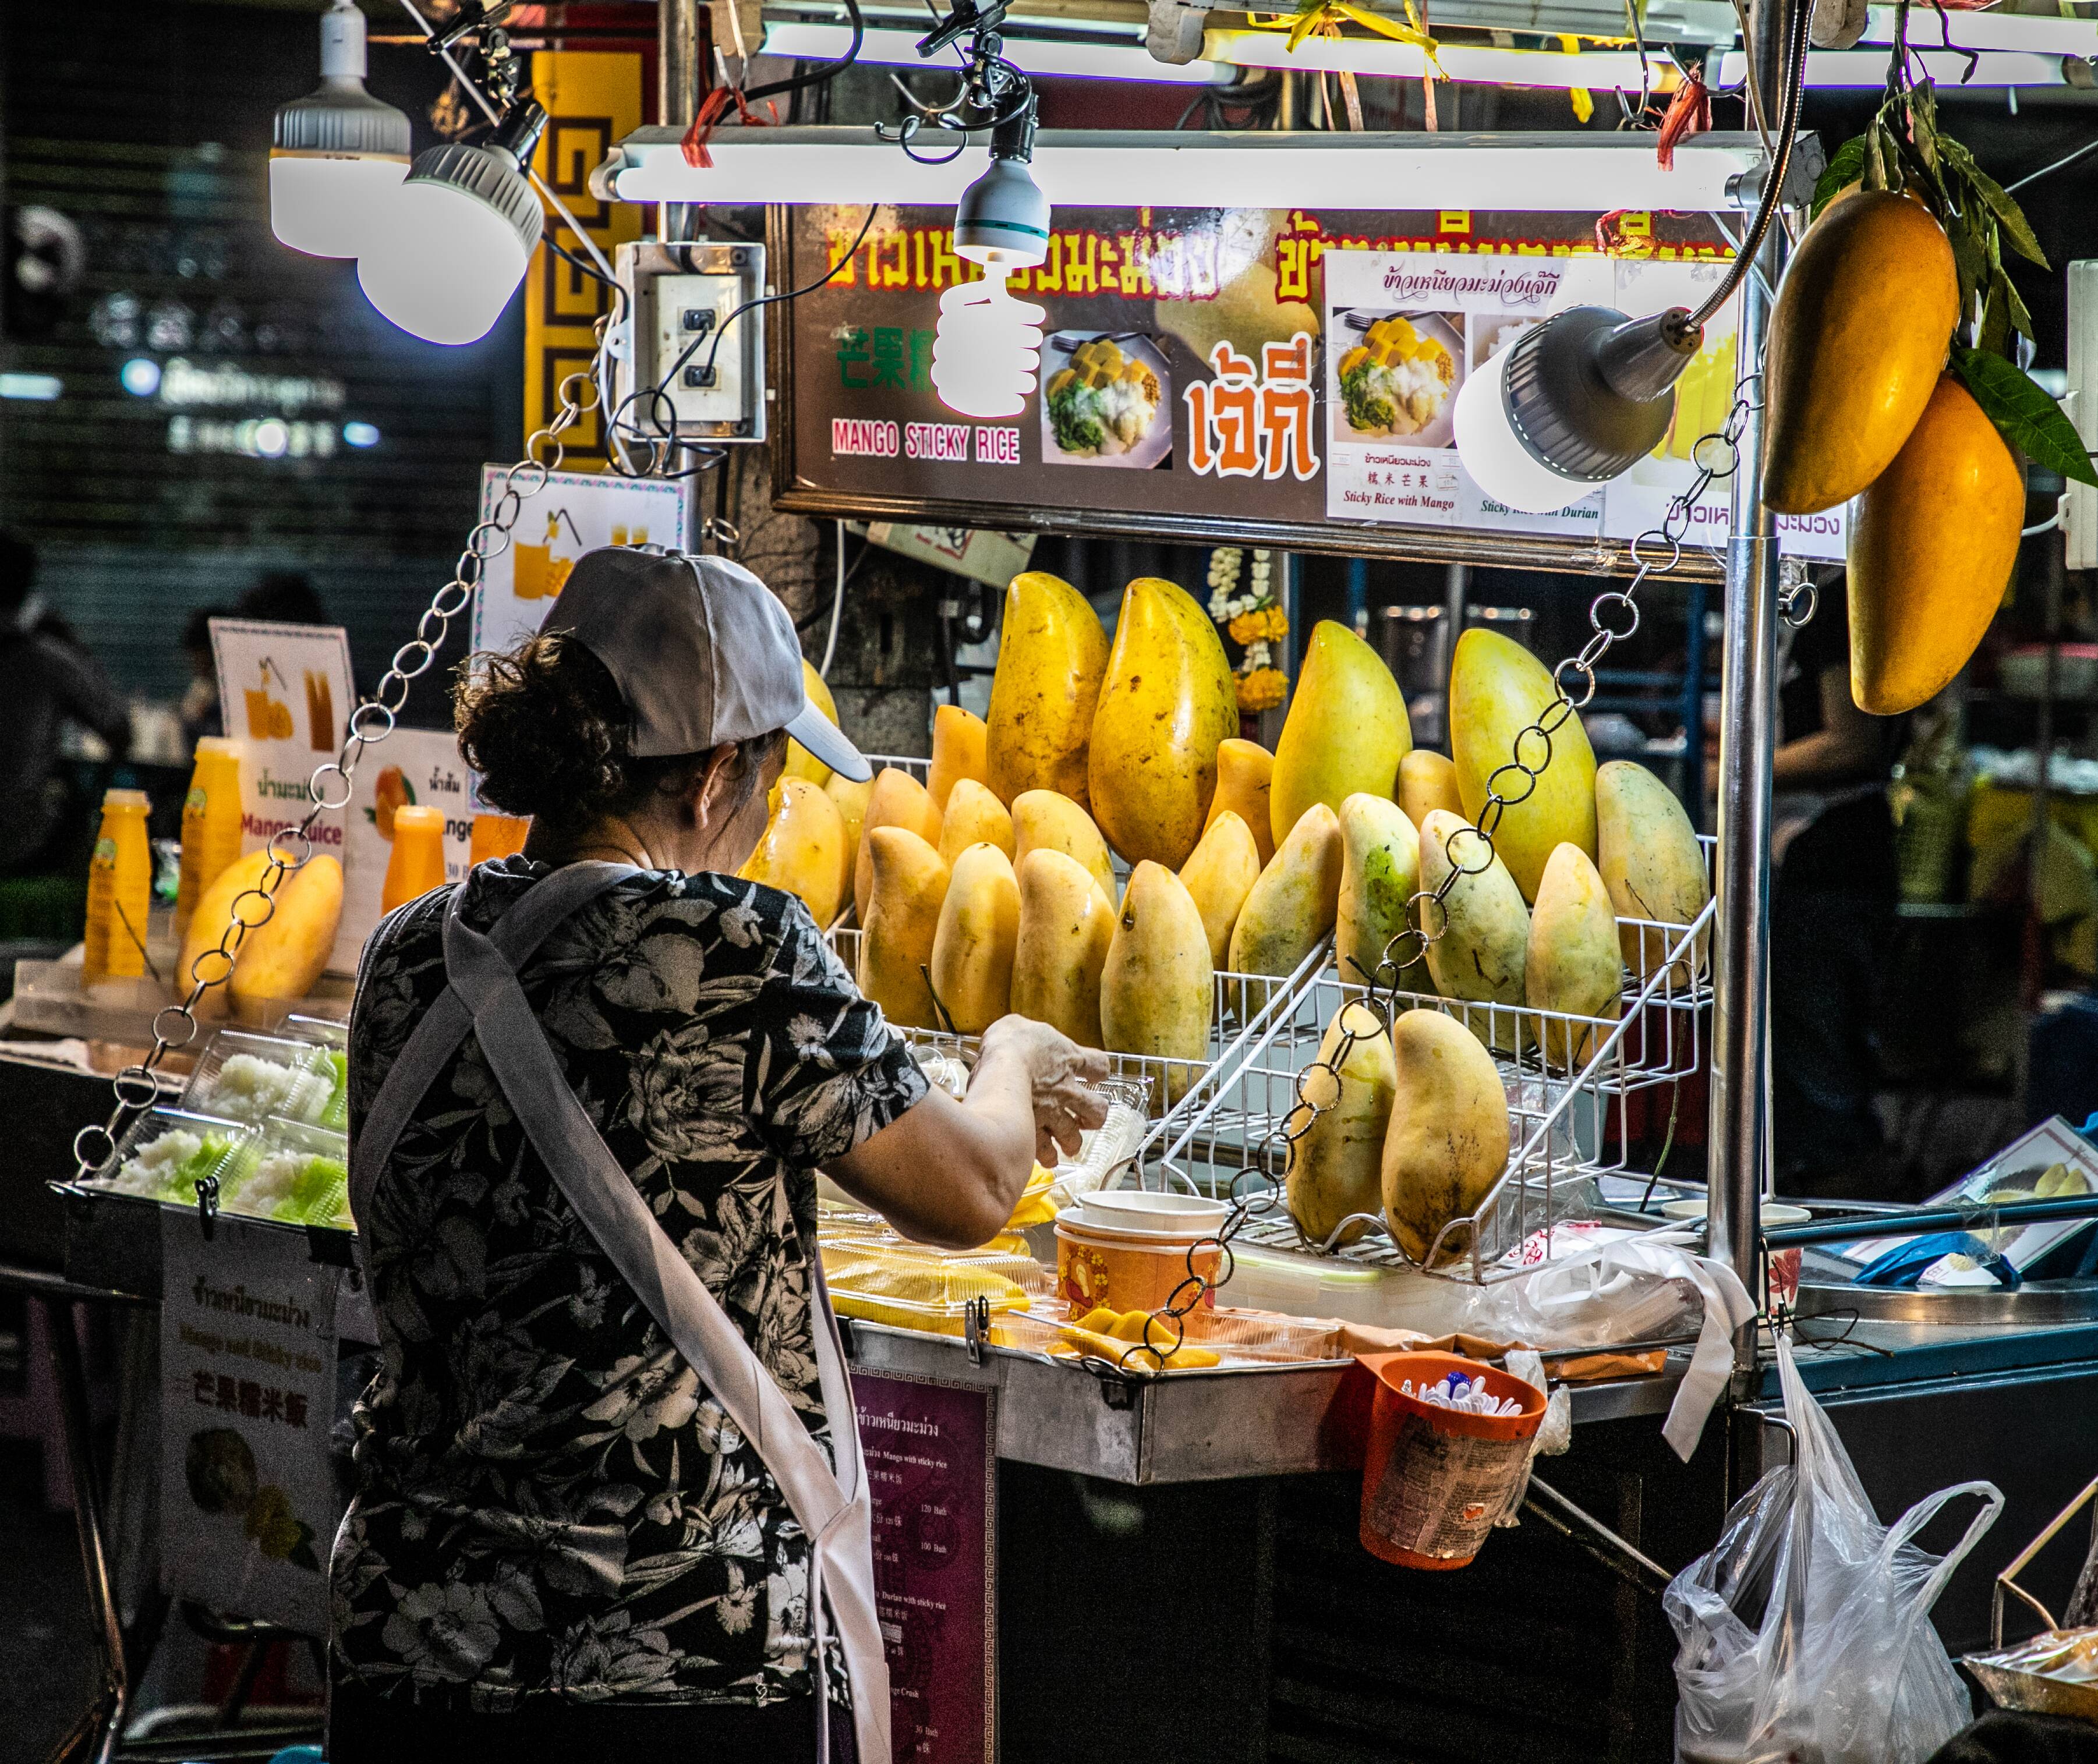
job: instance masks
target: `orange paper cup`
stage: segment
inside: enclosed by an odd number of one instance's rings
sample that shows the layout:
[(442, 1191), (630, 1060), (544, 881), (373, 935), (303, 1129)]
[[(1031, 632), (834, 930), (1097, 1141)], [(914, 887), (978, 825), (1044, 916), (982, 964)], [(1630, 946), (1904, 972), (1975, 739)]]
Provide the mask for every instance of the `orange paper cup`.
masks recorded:
[[(1222, 1261), (1222, 1248), (1202, 1236), (1126, 1232), (1060, 1223), (1056, 1226), (1058, 1290), (1076, 1317), (1102, 1305), (1119, 1311), (1164, 1309), (1190, 1278), (1191, 1267), (1206, 1281), (1214, 1281)], [(1202, 1294), (1202, 1305), (1214, 1305), (1214, 1287)]]

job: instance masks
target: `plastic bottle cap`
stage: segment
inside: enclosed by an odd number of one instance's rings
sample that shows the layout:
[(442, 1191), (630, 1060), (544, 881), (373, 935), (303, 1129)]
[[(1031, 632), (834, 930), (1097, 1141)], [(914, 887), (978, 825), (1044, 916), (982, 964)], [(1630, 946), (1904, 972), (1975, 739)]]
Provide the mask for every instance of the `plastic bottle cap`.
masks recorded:
[(104, 809), (146, 810), (150, 808), (150, 798), (146, 792), (137, 789), (112, 788), (106, 790), (103, 805)]

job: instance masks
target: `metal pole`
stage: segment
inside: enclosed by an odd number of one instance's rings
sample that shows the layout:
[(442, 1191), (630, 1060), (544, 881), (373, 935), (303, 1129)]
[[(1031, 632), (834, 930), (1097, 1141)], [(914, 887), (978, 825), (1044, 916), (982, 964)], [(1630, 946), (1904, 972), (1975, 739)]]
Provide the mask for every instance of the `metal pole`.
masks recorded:
[(58, 1393), (88, 1599), (99, 1634), (97, 1644), (103, 1656), (103, 1682), (90, 1748), (83, 1753), (89, 1764), (110, 1764), (128, 1712), (129, 1689), (125, 1648), (107, 1543), (102, 1499), (93, 1461), (91, 1424), (85, 1376), (72, 1303), (64, 1297), (46, 1297), (40, 1300), (44, 1307), (48, 1345)]
[[(1774, 520), (1759, 495), (1764, 427), (1760, 409), (1751, 411), (1740, 441), (1740, 463), (1732, 480), (1732, 536), (1728, 547), (1723, 651), (1718, 867), (1718, 908), (1714, 955), (1714, 1002), (1709, 1126), (1709, 1241), (1712, 1255), (1732, 1268), (1753, 1296), (1763, 1292), (1760, 1202), (1770, 1166), (1768, 989), (1771, 761), (1775, 729), (1778, 555)], [(1760, 0), (1753, 13), (1753, 65), (1767, 116), (1779, 112), (1778, 78), (1783, 65), (1782, 14), (1775, 0)], [(1744, 283), (1737, 358), (1745, 370), (1760, 363), (1767, 323), (1767, 306), (1757, 278)], [(1737, 1375), (1753, 1372), (1756, 1352), (1755, 1324), (1738, 1332), (1734, 1345)], [(1779, 279), (1778, 230), (1773, 229), (1763, 268), (1772, 287)]]
[[(696, 116), (702, 81), (700, 17), (703, 0), (659, 0), (658, 111), (660, 122), (666, 126), (686, 127)], [(697, 238), (697, 208), (691, 204), (667, 203), (659, 205), (659, 236), (665, 244)]]

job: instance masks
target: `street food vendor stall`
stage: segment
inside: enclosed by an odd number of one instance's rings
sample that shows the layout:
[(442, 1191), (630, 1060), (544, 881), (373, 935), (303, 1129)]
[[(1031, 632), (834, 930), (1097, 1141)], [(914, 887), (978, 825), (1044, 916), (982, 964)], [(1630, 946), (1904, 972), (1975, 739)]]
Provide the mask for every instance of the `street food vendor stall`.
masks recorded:
[[(1103, 1121), (1034, 1170), (1003, 1229), (968, 1252), (914, 1243), (849, 1178), (819, 1193), (819, 1252), (854, 1383), (895, 1753), (946, 1760), (1378, 1756), (1397, 1731), (1422, 1755), (1648, 1758), (1683, 1735), (1662, 1591), (1737, 1523), (1770, 1467), (1847, 1458), (1884, 1516), (1960, 1485), (2006, 1524), (1951, 1549), (1937, 1630), (1955, 1653), (1985, 1642), (1992, 1570), (2091, 1477), (2098, 1314), (2082, 1250), (2098, 1210), (2098, 1150), (2058, 1118), (2005, 1147), (1933, 1209), (1787, 1203), (1771, 1192), (1767, 990), (1771, 771), (1779, 623), (1814, 611), (1785, 560), (1849, 559), (1853, 681), (1866, 711), (1911, 709), (1964, 665), (2015, 557), (2024, 502), (2002, 413), (2022, 399), (2021, 446), (2065, 470), (2061, 412), (2016, 366), (2017, 297), (1960, 279), (2020, 230), (1937, 143), (1928, 176), (1907, 169), (1890, 123), (1832, 157), (1798, 127), (1807, 8), (1763, 9), (1750, 50), (1771, 134), (1542, 135), (1036, 132), (1034, 95), (985, 19), (958, 11), (964, 95), (900, 144), (850, 127), (724, 127), (722, 103), (612, 144), (591, 194), (656, 209), (655, 235), (610, 254), (558, 210), (619, 294), (593, 362), (566, 380), (518, 464), (493, 467), (458, 571), (308, 788), (138, 944), (170, 957), (172, 992), (123, 963), (124, 803), (116, 801), (82, 959), (24, 976), (16, 1024), (150, 1047), (92, 1108), (73, 1082), (10, 1060), (0, 1075), (85, 1125), (44, 1205), (57, 1267), (9, 1274), (44, 1297), (132, 1302), (137, 1365), (119, 1420), (124, 1516), (101, 1511), (75, 1359), (59, 1353), (83, 1534), (108, 1669), (95, 1743), (122, 1725), (136, 1576), (108, 1539), (157, 1529), (160, 1584), (210, 1608), (312, 1635), (337, 1502), (325, 1426), (380, 1338), (356, 1246), (345, 974), (373, 919), (525, 836), (462, 776), (456, 815), (375, 792), (405, 691), (463, 618), (482, 650), (573, 632), (605, 554), (726, 538), (680, 485), (740, 443), (766, 445), (778, 509), (839, 520), (1170, 539), (1213, 550), (1206, 583), (1131, 580), (1112, 620), (1046, 571), (1012, 578), (985, 715), (941, 705), (925, 755), (858, 760), (822, 733), (790, 748), (740, 881), (797, 897), (824, 938), (823, 971), (879, 1007), (931, 1085), (964, 1097), (994, 1024), (1025, 1016), (1105, 1055)], [(1302, 627), (1284, 567), (1241, 571), (1245, 551), (1499, 564), (1603, 578), (1580, 647), (1561, 661), (1488, 630), (1451, 633), (1444, 753), (1420, 747), (1387, 663), (1343, 623)], [(1643, 765), (1597, 760), (1582, 720), (1604, 658), (1677, 584), (1724, 595), (1717, 836)], [(408, 195), (481, 204), (531, 249), (540, 213), (523, 178), (544, 121), (512, 88), (480, 93), (497, 131), (476, 164), (418, 165)], [(474, 322), (373, 245), (366, 284), (382, 312), (439, 341)], [(1709, 1096), (1705, 1181), (1666, 1171), (1645, 1128)], [(561, 437), (593, 412), (612, 438), (613, 472), (562, 472)], [(763, 246), (701, 238), (700, 208), (763, 206)], [(261, 740), (299, 741), (300, 720), (258, 672)], [(1896, 84), (1905, 141), (1930, 124), (1928, 95)], [(808, 662), (805, 715), (850, 722)], [(316, 650), (304, 709), (338, 690)]]

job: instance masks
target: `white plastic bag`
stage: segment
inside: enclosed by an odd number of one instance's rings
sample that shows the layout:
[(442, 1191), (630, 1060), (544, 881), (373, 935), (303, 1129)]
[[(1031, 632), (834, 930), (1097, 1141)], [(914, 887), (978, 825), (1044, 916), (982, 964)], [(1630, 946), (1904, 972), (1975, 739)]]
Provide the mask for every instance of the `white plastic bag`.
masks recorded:
[[(1796, 1432), (1793, 1464), (1773, 1468), (1730, 1512), (1718, 1545), (1676, 1577), (1663, 1602), (1679, 1637), (1676, 1754), (1680, 1764), (1920, 1764), (1971, 1720), (1970, 1700), (1927, 1615), (1953, 1572), (1995, 1520), (2003, 1494), (1986, 1481), (1959, 1484), (1916, 1503), (1890, 1529), (1881, 1526), (1831, 1421), (1806, 1392), (1785, 1337), (1776, 1346), (1786, 1415)], [(1956, 1547), (1942, 1559), (1929, 1556), (1911, 1541), (1949, 1501), (1972, 1493), (1986, 1503)]]

